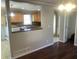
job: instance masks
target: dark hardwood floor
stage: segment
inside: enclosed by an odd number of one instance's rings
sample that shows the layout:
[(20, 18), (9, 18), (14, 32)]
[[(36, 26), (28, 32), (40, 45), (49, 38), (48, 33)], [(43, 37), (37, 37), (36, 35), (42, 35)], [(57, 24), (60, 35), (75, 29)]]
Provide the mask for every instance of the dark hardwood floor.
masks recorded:
[(77, 59), (77, 47), (72, 44), (74, 43), (70, 42), (62, 43), (60, 42), (58, 42), (53, 45), (48, 47), (35, 52), (24, 56), (19, 58), (16, 59)]

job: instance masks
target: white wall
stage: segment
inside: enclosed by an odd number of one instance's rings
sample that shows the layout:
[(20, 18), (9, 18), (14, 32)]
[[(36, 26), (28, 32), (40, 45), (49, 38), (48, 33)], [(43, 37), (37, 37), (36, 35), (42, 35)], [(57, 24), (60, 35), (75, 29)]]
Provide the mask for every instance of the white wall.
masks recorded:
[[(66, 17), (65, 17), (65, 14), (63, 12), (59, 12), (59, 17), (60, 17), (60, 35), (59, 36), (60, 36), (60, 41), (65, 42), (68, 40), (64, 38), (66, 37), (65, 34), (66, 34), (66, 32), (63, 31), (67, 29), (67, 38), (70, 38), (71, 35), (72, 35), (73, 33), (75, 33), (75, 23), (76, 23), (76, 12), (72, 12), (68, 14), (67, 12)], [(67, 27), (67, 22), (65, 20), (68, 20), (68, 27)], [(65, 27), (66, 24), (66, 27)], [(65, 22), (64, 22), (65, 21)], [(64, 24), (65, 23), (65, 24)]]
[(59, 15), (59, 19), (60, 23), (59, 22), (60, 26), (59, 31), (59, 35), (60, 41), (62, 41), (63, 43), (64, 39), (63, 41), (64, 35), (64, 14), (61, 12), (59, 12), (58, 15)]
[(41, 21), (42, 27), (41, 25), (42, 29), (40, 30), (38, 30), (26, 32), (14, 33), (12, 33), (11, 40), (10, 39), (11, 43), (11, 47), (12, 55), (15, 56), (22, 55), (20, 54), (27, 53), (29, 51), (37, 49), (46, 45), (53, 44), (53, 8), (49, 6), (42, 6), (41, 15)]
[(75, 34), (75, 28), (76, 24), (75, 26), (76, 22), (76, 12), (72, 12), (69, 16), (69, 20), (68, 29), (68, 38), (70, 38), (70, 37), (74, 32)]

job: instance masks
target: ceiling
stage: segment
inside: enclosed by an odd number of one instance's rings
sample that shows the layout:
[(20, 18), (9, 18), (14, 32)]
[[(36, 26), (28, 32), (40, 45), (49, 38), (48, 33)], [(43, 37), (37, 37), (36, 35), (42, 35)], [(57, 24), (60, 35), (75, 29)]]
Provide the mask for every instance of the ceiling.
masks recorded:
[(41, 9), (41, 6), (32, 4), (27, 3), (19, 2), (10, 1), (10, 8), (18, 9), (30, 11), (39, 10)]
[[(54, 6), (59, 3), (57, 2), (60, 0), (9, 0), (12, 1), (21, 2), (34, 4), (39, 5), (49, 5)], [(5, 5), (4, 1), (6, 0), (1, 0), (1, 6), (5, 6)]]
[(58, 0), (11, 0), (13, 1), (22, 2), (26, 3), (25, 2), (38, 5), (48, 5), (55, 6), (58, 2)]
[[(9, 4), (10, 6), (10, 10), (11, 12), (15, 12), (16, 14), (16, 12), (25, 13), (31, 13), (33, 11), (40, 11), (41, 10), (41, 6), (28, 3), (18, 2), (12, 1), (8, 2), (11, 4)], [(4, 1), (2, 0), (1, 3), (1, 8), (2, 14), (5, 14), (6, 10), (5, 12), (6, 9), (5, 8), (5, 0)]]
[[(76, 0), (10, 0), (10, 7), (12, 11), (15, 10), (19, 11), (17, 10), (22, 11), (20, 10), (25, 11), (23, 10), (31, 11), (37, 10), (41, 9), (41, 5), (49, 5), (53, 7), (55, 7), (59, 5), (60, 3), (64, 3), (71, 2), (76, 4)], [(6, 0), (1, 0), (1, 6), (4, 7), (5, 7), (5, 3), (3, 2)], [(14, 9), (13, 10), (13, 8), (14, 8)], [(23, 9), (23, 8), (24, 8), (25, 9)]]
[[(50, 5), (54, 7), (62, 3), (64, 3), (71, 2), (77, 4), (76, 2), (78, 1), (76, 0), (10, 0), (8, 1), (13, 1), (20, 2), (29, 3), (39, 5)], [(1, 0), (1, 5), (4, 5), (4, 1), (6, 0)]]
[(48, 5), (55, 6), (61, 3), (65, 3), (69, 2), (76, 3), (77, 0), (11, 0), (14, 1), (23, 2), (27, 2), (36, 4), (43, 5)]

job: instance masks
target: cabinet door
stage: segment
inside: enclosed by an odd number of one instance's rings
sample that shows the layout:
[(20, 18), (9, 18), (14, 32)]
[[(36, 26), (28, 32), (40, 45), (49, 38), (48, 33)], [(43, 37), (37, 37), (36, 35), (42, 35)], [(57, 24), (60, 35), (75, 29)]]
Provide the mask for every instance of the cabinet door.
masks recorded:
[(19, 13), (15, 13), (15, 15), (13, 16), (11, 16), (11, 22), (14, 23), (23, 22), (23, 14)]
[(39, 16), (41, 16), (39, 11), (34, 12), (32, 13), (33, 21), (36, 22), (40, 22), (41, 20), (40, 19), (41, 17)]

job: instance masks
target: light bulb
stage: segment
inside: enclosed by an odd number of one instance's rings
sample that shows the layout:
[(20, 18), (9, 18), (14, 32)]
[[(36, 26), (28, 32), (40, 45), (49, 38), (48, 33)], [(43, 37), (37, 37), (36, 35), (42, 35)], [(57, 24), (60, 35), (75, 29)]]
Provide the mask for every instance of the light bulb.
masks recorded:
[(12, 16), (12, 17), (16, 15), (13, 13), (11, 13), (10, 16)]
[(65, 5), (65, 9), (68, 13), (69, 12), (76, 7), (74, 4), (68, 3)]
[(62, 4), (58, 6), (58, 10), (63, 11), (64, 9), (64, 5)]

